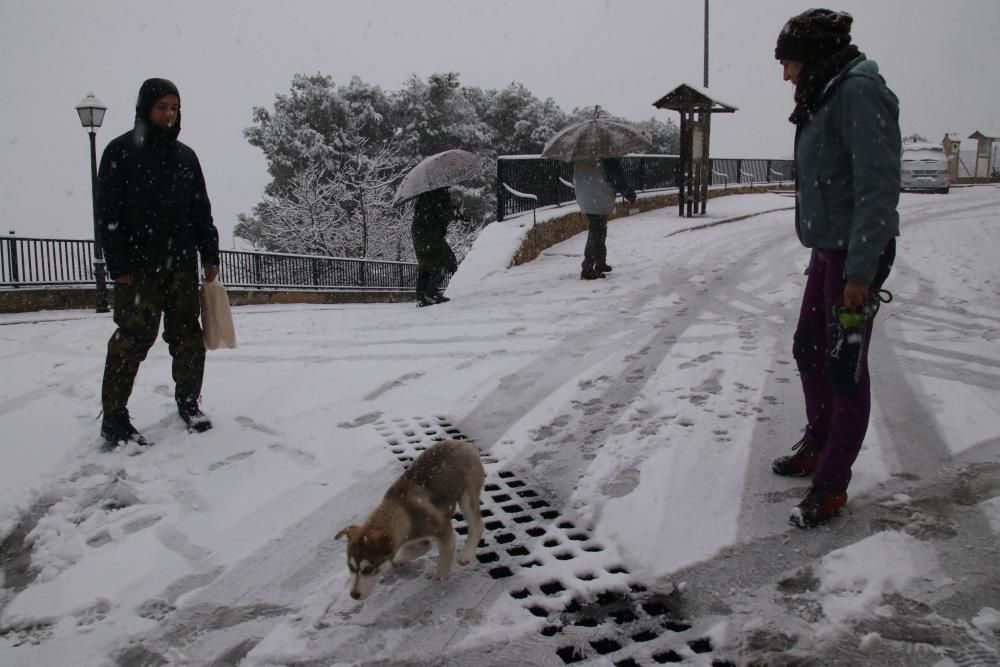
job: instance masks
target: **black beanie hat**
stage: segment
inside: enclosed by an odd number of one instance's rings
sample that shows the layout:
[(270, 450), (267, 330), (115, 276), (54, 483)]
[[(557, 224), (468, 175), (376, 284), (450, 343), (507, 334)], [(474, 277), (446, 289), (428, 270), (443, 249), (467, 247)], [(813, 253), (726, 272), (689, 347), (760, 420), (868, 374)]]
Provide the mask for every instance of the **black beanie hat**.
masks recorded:
[(849, 13), (824, 9), (811, 9), (789, 19), (780, 32), (775, 50), (775, 59), (796, 61), (807, 63), (823, 61), (851, 42), (850, 32), (853, 18)]
[[(173, 94), (179, 97), (179, 92), (176, 86), (171, 81), (161, 78), (150, 78), (143, 82), (140, 88), (136, 104), (136, 120), (142, 121), (146, 121), (153, 106), (158, 100), (167, 95)], [(179, 113), (178, 115), (177, 125), (179, 125)]]

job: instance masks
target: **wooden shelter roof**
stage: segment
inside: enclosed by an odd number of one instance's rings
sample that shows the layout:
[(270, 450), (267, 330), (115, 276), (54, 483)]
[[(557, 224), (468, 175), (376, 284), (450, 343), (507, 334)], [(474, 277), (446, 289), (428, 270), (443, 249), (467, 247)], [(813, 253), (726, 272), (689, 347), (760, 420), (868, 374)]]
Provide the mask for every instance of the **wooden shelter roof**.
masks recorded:
[(968, 137), (971, 139), (985, 139), (995, 141), (1000, 139), (1000, 133), (987, 131), (977, 131)]
[(739, 108), (708, 96), (708, 91), (698, 86), (682, 83), (653, 103), (653, 107), (684, 112), (695, 111), (714, 113), (733, 113)]

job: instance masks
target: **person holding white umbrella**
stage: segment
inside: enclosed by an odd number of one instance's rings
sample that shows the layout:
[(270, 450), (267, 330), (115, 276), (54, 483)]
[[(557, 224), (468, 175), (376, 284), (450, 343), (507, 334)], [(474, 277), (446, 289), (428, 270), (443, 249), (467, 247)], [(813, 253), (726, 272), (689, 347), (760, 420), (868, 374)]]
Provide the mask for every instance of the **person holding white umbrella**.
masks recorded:
[(453, 220), (464, 219), (453, 202), (448, 188), (439, 188), (428, 192), (422, 193), (416, 197), (411, 233), (418, 264), (418, 269), (415, 293), (417, 307), (422, 307), (450, 301), (439, 289), (446, 273), (454, 273), (457, 269), (457, 261), (455, 255), (446, 238), (448, 227)]
[(439, 289), (446, 273), (458, 270), (456, 258), (446, 239), (449, 224), (454, 220), (466, 220), (452, 201), (448, 187), (476, 176), (480, 172), (481, 160), (475, 154), (459, 149), (454, 149), (435, 154), (421, 161), (406, 175), (397, 190), (394, 206), (415, 198), (414, 215), (411, 231), (418, 267), (415, 295), (417, 307), (422, 307), (442, 303), (449, 300)]

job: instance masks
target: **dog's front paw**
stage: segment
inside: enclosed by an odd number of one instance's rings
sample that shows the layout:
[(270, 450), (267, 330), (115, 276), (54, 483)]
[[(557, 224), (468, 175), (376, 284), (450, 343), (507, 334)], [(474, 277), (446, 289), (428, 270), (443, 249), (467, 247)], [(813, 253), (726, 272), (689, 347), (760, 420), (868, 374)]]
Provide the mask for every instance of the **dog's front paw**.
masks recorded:
[(432, 581), (442, 582), (447, 580), (449, 576), (450, 572), (442, 572), (435, 570), (427, 573), (427, 578)]

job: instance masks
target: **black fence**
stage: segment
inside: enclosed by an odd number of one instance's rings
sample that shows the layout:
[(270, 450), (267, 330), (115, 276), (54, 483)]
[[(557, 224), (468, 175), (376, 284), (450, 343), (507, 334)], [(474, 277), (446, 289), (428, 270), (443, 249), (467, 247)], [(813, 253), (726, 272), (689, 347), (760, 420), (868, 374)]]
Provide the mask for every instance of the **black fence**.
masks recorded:
[(93, 241), (20, 238), (12, 236), (0, 239), (0, 287), (16, 287), (24, 285), (40, 286), (53, 285), (86, 285), (95, 283), (93, 268)]
[[(497, 203), (497, 219), (543, 206), (558, 205), (576, 200), (572, 185), (573, 163), (545, 159), (536, 155), (498, 156), (496, 189)], [(794, 165), (792, 160), (756, 158), (714, 158), (709, 161), (713, 186), (721, 186), (781, 182), (794, 180)], [(679, 155), (637, 155), (621, 158), (623, 169), (629, 181), (637, 191), (675, 188)]]
[(345, 258), (237, 251), (220, 251), (220, 279), (229, 287), (333, 290), (344, 289), (377, 291), (383, 290), (412, 289), (416, 283), (417, 264), (413, 263)]
[[(361, 290), (369, 291), (410, 290), (416, 285), (416, 264), (403, 262), (222, 250), (220, 254), (220, 280), (229, 287), (260, 289)], [(0, 289), (35, 286), (87, 286), (95, 284), (92, 240), (69, 240), (8, 237), (0, 239)]]

